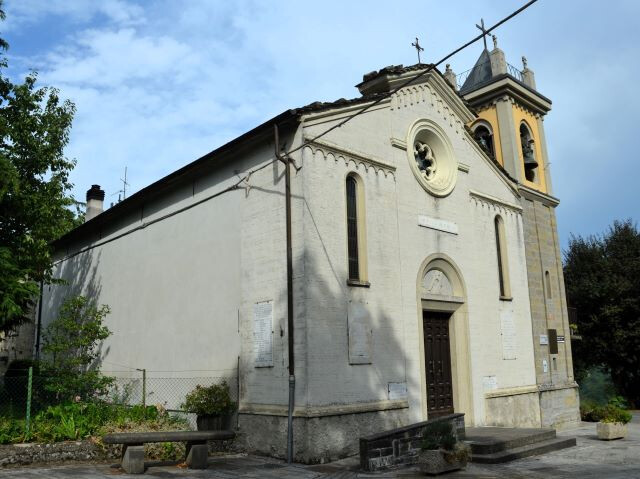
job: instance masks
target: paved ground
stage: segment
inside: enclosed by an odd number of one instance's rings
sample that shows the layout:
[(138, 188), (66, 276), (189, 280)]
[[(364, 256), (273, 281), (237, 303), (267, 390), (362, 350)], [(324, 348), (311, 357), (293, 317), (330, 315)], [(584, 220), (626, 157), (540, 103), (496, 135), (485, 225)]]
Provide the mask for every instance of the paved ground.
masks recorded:
[[(201, 471), (186, 470), (175, 465), (150, 463), (144, 476), (125, 474), (116, 467), (102, 464), (80, 464), (45, 467), (11, 468), (0, 470), (0, 477), (5, 478), (53, 479), (70, 478), (96, 479), (131, 478), (159, 479), (164, 478), (195, 478), (228, 479), (253, 478), (314, 479), (410, 478), (421, 477), (416, 468), (384, 473), (357, 473), (357, 458), (351, 458), (331, 464), (315, 466), (289, 465), (273, 459), (242, 455), (211, 458), (209, 469)], [(629, 433), (626, 439), (607, 442), (598, 440), (595, 431), (595, 424), (585, 423), (578, 429), (558, 434), (577, 437), (577, 446), (541, 456), (523, 459), (502, 465), (482, 465), (470, 464), (466, 470), (442, 476), (448, 479), (467, 478), (582, 478), (605, 478), (609, 479), (640, 478), (640, 412), (635, 412), (633, 420), (629, 425)]]

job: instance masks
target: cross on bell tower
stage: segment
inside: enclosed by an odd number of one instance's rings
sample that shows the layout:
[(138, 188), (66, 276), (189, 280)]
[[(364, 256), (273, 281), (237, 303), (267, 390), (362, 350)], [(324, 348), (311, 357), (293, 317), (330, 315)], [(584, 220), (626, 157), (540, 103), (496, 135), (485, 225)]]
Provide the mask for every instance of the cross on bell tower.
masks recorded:
[(489, 35), (489, 31), (486, 30), (485, 27), (483, 19), (481, 17), (481, 20), (480, 25), (476, 24), (477, 28), (482, 31), (482, 36), (484, 45), (484, 49), (487, 50), (487, 45), (486, 36)]
[(417, 37), (416, 36), (415, 43), (410, 44), (417, 50), (418, 58), (418, 64), (420, 64), (421, 63), (420, 54), (421, 51), (424, 51), (424, 48), (419, 45), (419, 41)]

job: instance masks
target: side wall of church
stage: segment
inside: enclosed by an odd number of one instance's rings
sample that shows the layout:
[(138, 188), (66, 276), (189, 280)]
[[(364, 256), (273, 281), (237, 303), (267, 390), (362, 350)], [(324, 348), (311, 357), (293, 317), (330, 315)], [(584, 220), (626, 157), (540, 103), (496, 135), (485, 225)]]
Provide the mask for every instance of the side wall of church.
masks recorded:
[[(536, 373), (537, 382), (540, 386), (541, 423), (543, 427), (553, 426), (561, 428), (573, 425), (580, 421), (578, 390), (574, 380), (570, 338), (561, 256), (557, 232), (556, 218), (553, 206), (544, 204), (525, 193), (522, 203), (524, 210), (524, 225), (530, 301), (531, 305)], [(559, 340), (557, 344), (558, 354), (551, 354), (548, 335), (548, 329), (556, 329)]]
[[(118, 376), (140, 378), (137, 368), (147, 369), (147, 402), (167, 402), (167, 407), (176, 408), (189, 390), (199, 383), (228, 378), (234, 397), (238, 388), (236, 378), (239, 364), (241, 410), (243, 402), (287, 405), (286, 340), (286, 299), (286, 253), (282, 166), (273, 165), (253, 175), (248, 182), (252, 186), (228, 192), (169, 217), (164, 217), (206, 198), (237, 182), (237, 173), (263, 164), (273, 158), (273, 145), (252, 145), (252, 149), (197, 174), (104, 227), (100, 232), (59, 252), (54, 273), (69, 284), (44, 287), (43, 327), (56, 316), (60, 305), (67, 296), (82, 294), (112, 309), (105, 322), (113, 333), (101, 347), (102, 371), (117, 371)], [(253, 303), (273, 300), (273, 365), (258, 371), (253, 366)]]

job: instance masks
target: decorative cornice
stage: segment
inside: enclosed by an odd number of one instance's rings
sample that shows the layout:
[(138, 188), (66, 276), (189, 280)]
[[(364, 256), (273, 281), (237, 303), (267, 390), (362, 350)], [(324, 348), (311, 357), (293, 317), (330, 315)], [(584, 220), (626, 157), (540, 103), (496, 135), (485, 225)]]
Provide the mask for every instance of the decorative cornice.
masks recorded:
[(490, 205), (505, 209), (510, 210), (518, 214), (522, 214), (523, 208), (519, 205), (513, 204), (500, 199), (490, 195), (473, 190), (469, 190), (470, 197), (478, 203)]
[[(409, 408), (408, 400), (379, 400), (381, 401), (365, 402), (350, 404), (336, 404), (321, 406), (317, 406), (295, 407), (293, 414), (294, 417), (308, 417), (306, 418), (333, 416), (391, 410)], [(251, 403), (244, 403), (239, 406), (238, 412), (241, 414), (248, 414), (286, 417), (288, 414), (287, 406), (281, 405), (270, 405)]]
[(475, 115), (470, 111), (460, 98), (453, 91), (443, 78), (436, 74), (428, 73), (426, 76), (427, 80), (421, 83), (409, 85), (392, 95), (391, 104), (391, 110), (399, 110), (420, 103), (430, 103), (441, 116), (458, 133), (463, 132), (465, 123), (469, 123), (475, 119)]
[(558, 198), (552, 196), (545, 193), (541, 192), (519, 183), (518, 185), (518, 189), (522, 197), (524, 198), (541, 202), (547, 206), (556, 207), (559, 205), (560, 201)]
[(311, 142), (304, 148), (309, 148), (314, 154), (318, 151), (322, 152), (323, 156), (327, 158), (327, 152), (333, 155), (336, 161), (341, 158), (347, 165), (350, 161), (357, 165), (362, 164), (367, 169), (373, 167), (376, 173), (382, 172), (386, 176), (389, 174), (394, 176), (396, 167), (379, 159), (352, 150), (332, 143), (325, 140), (312, 140), (312, 138), (305, 135), (304, 139)]

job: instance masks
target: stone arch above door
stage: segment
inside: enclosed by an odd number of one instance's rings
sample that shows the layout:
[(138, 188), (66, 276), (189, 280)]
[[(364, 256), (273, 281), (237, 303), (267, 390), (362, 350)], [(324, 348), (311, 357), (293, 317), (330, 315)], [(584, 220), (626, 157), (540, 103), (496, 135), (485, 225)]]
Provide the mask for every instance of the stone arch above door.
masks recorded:
[[(428, 257), (422, 264), (420, 269), (418, 289), (418, 295), (427, 309), (432, 309), (429, 303), (433, 301), (438, 302), (447, 302), (452, 303), (449, 310), (456, 310), (456, 306), (465, 302), (466, 294), (464, 284), (459, 270), (448, 256), (441, 254), (435, 254)], [(439, 305), (438, 310), (446, 305)]]

